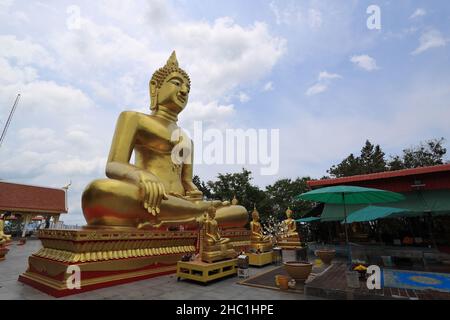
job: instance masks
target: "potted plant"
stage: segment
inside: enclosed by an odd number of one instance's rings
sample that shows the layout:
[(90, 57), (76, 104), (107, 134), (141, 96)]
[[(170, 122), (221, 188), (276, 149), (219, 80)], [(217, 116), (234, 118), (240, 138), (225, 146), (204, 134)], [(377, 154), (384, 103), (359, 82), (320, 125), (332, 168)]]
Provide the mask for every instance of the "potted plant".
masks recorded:
[(362, 264), (359, 264), (353, 268), (353, 270), (358, 272), (359, 274), (359, 278), (361, 281), (365, 281), (366, 280), (367, 268), (367, 267)]
[(290, 262), (285, 262), (283, 263), (286, 271), (292, 278), (299, 282), (303, 282), (307, 280), (312, 270), (313, 264), (308, 262), (303, 261), (297, 262), (299, 261), (288, 261)]
[(315, 251), (315, 255), (321, 259), (323, 263), (328, 265), (331, 264), (331, 263), (335, 256), (336, 251), (331, 249), (320, 249)]

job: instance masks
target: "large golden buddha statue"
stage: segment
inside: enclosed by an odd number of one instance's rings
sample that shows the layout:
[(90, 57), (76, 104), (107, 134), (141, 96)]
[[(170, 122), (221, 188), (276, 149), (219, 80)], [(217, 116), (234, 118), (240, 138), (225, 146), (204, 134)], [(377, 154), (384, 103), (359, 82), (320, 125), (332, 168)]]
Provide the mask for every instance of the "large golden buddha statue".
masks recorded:
[(203, 217), (200, 221), (202, 227), (202, 231), (201, 258), (203, 261), (211, 263), (219, 260), (230, 259), (236, 257), (236, 253), (232, 246), (229, 238), (224, 238), (220, 235), (219, 228), (218, 224), (215, 218), (216, 216), (216, 208), (212, 206), (208, 208), (207, 215)]
[[(188, 139), (185, 134), (180, 134), (181, 130), (177, 125), (178, 115), (187, 105), (190, 88), (190, 79), (186, 72), (180, 68), (174, 51), (165, 66), (154, 72), (149, 85), (151, 104), (151, 115), (128, 111), (122, 113), (118, 120), (106, 168), (107, 179), (97, 180), (88, 185), (82, 196), (82, 208), (89, 227), (111, 227), (154, 228), (172, 225), (195, 225), (211, 204), (203, 200), (202, 192), (192, 183), (193, 171), (193, 155), (192, 148), (187, 159), (182, 162), (174, 161), (174, 148), (181, 142), (185, 145), (192, 146), (192, 141), (182, 141)], [(215, 200), (213, 204), (217, 209), (216, 219), (222, 227), (243, 227), (247, 219), (247, 213), (244, 207)], [(133, 151), (135, 155), (135, 163), (131, 165), (130, 161)]]
[(260, 217), (255, 205), (252, 215), (252, 221), (250, 222), (251, 238), (251, 250), (256, 251), (266, 252), (272, 250), (272, 241), (271, 237), (263, 234), (262, 226), (260, 222), (259, 223)]

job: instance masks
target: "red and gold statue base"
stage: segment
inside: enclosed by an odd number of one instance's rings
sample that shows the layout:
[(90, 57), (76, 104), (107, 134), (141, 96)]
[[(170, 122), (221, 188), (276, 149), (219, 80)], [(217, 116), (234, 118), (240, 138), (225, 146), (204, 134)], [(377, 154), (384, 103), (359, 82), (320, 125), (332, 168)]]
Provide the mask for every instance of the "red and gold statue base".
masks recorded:
[[(29, 258), (29, 265), (27, 271), (19, 277), (19, 281), (30, 285), (55, 297), (60, 297), (110, 286), (176, 272), (176, 263), (184, 254), (196, 252), (197, 233), (193, 232), (135, 231), (87, 230), (41, 230), (39, 236), (44, 247)], [(79, 266), (81, 272), (80, 276), (81, 284), (80, 289), (70, 289), (67, 282), (72, 272), (67, 273), (69, 266)]]

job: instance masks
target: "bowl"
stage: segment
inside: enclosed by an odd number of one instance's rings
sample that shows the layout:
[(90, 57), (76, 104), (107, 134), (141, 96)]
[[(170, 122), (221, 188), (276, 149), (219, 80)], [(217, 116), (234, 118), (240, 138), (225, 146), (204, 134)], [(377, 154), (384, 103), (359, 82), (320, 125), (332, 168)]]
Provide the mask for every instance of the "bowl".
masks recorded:
[(306, 280), (309, 276), (312, 270), (313, 264), (308, 262), (288, 261), (290, 262), (284, 262), (284, 265), (285, 269), (289, 275), (291, 277), (297, 281), (306, 281)]
[(315, 251), (315, 255), (319, 257), (325, 265), (326, 264), (330, 265), (333, 259), (334, 259), (336, 251), (334, 250), (330, 250), (324, 249), (322, 250), (317, 250)]

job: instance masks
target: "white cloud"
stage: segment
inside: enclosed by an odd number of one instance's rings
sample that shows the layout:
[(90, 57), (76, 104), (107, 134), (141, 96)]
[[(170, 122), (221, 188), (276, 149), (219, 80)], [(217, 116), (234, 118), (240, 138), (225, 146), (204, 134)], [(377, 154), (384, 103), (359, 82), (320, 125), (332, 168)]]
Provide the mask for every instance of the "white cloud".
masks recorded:
[(13, 83), (28, 83), (33, 81), (37, 79), (38, 77), (36, 69), (31, 67), (17, 67), (13, 66), (9, 63), (7, 59), (0, 57), (0, 84), (5, 85)]
[(241, 103), (245, 103), (247, 102), (251, 99), (246, 93), (242, 92), (240, 92), (238, 96), (239, 100)]
[(51, 66), (53, 62), (50, 55), (48, 51), (40, 45), (35, 43), (27, 38), (23, 40), (19, 40), (16, 36), (10, 35), (1, 35), (0, 38), (0, 57), (6, 58), (14, 61), (17, 65), (21, 66), (32, 63), (36, 65), (43, 66)]
[(350, 59), (351, 62), (358, 66), (358, 67), (370, 72), (371, 71), (377, 70), (378, 68), (376, 61), (376, 60), (368, 55), (360, 55), (358, 56), (352, 56)]
[(271, 82), (272, 81), (268, 82), (264, 85), (263, 90), (264, 91), (273, 91), (274, 89), (273, 83)]
[(313, 9), (309, 9), (308, 12), (308, 22), (309, 26), (313, 29), (317, 29), (321, 27), (323, 22), (322, 15), (322, 14), (319, 10)]
[(433, 29), (432, 29), (423, 33), (420, 38), (419, 41), (420, 42), (419, 47), (414, 50), (411, 54), (413, 55), (417, 55), (426, 51), (430, 49), (435, 48), (446, 46), (446, 45), (449, 41), (449, 39), (444, 38), (440, 31)]
[(196, 101), (198, 102), (191, 102), (188, 107), (180, 116), (181, 126), (191, 127), (194, 121), (201, 121), (217, 123), (223, 121), (230, 119), (235, 113), (234, 105), (231, 104), (227, 105), (222, 105), (216, 101), (212, 101), (206, 104)]
[(327, 85), (321, 83), (317, 83), (315, 84), (309, 88), (307, 90), (305, 94), (308, 96), (310, 96), (318, 94), (326, 91), (328, 87), (327, 86)]
[(330, 73), (326, 72), (328, 71), (322, 71), (324, 72), (320, 72), (318, 77), (318, 81), (334, 79), (342, 78), (343, 77), (338, 74)]
[(267, 24), (256, 22), (250, 26), (245, 28), (237, 24), (230, 17), (224, 17), (215, 20), (212, 24), (205, 22), (195, 22), (172, 26), (167, 32), (167, 36), (170, 41), (177, 44), (180, 59), (182, 64), (190, 72), (193, 84), (192, 94), (197, 98), (208, 98), (213, 100), (233, 91), (240, 84), (248, 86), (267, 74), (279, 60), (286, 50), (286, 41), (282, 38), (271, 36)]
[(410, 16), (410, 19), (413, 19), (418, 17), (425, 16), (426, 14), (426, 10), (422, 8), (417, 8), (419, 9), (416, 9), (414, 13)]
[(45, 171), (50, 172), (56, 175), (68, 176), (81, 175), (91, 176), (95, 174), (96, 175), (100, 176), (104, 170), (106, 164), (107, 156), (85, 160), (78, 157), (61, 160), (57, 160), (46, 165)]
[(275, 17), (276, 24), (281, 25), (294, 25), (303, 24), (310, 29), (315, 30), (320, 29), (323, 24), (323, 15), (320, 9), (309, 7), (311, 8), (302, 7), (298, 2), (294, 1), (286, 2), (282, 5), (277, 5), (274, 1), (269, 4), (270, 8)]
[(306, 92), (305, 91), (305, 95), (310, 96), (316, 95), (325, 92), (328, 88), (328, 87), (332, 80), (336, 79), (340, 79), (343, 77), (338, 74), (334, 73), (330, 73), (326, 71), (321, 71), (318, 76), (318, 80), (315, 84), (308, 88)]

